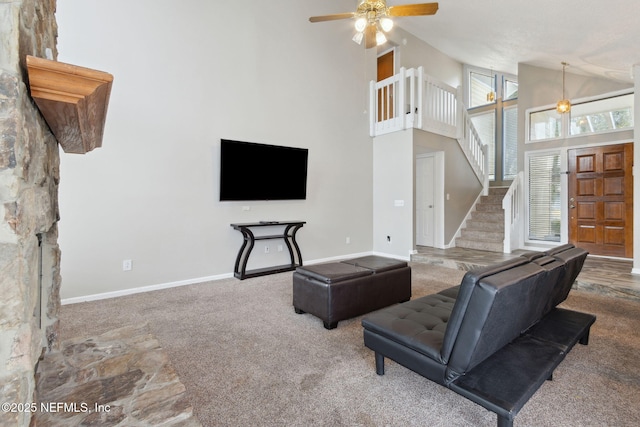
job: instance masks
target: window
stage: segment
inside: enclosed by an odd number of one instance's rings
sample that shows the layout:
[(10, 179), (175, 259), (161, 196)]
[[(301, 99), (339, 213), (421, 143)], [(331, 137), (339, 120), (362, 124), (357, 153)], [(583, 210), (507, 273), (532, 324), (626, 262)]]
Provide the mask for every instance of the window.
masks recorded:
[(582, 103), (572, 106), (570, 124), (570, 135), (578, 135), (590, 133), (607, 132), (624, 129), (629, 129), (633, 127), (633, 112), (634, 94), (628, 94), (620, 96), (608, 98), (596, 101)]
[(483, 144), (488, 144), (489, 177), (490, 181), (508, 181), (514, 179), (517, 174), (517, 108), (518, 86), (516, 77), (488, 70), (465, 67), (466, 71), (465, 89), (471, 120), (478, 133)]
[(503, 80), (504, 81), (503, 86), (503, 94), (504, 92), (503, 100), (510, 100), (518, 98), (518, 85), (517, 81), (505, 77)]
[(561, 233), (560, 195), (561, 187), (560, 154), (555, 153), (528, 155), (528, 166), (529, 186), (528, 190), (529, 208), (529, 230), (528, 234), (529, 240), (537, 240), (559, 242)]
[(535, 141), (560, 137), (562, 133), (562, 116), (555, 109), (552, 109), (534, 112), (529, 115), (529, 141)]
[(469, 74), (469, 108), (473, 108), (481, 106), (495, 103), (495, 97), (492, 101), (488, 95), (493, 92), (495, 94), (495, 76), (490, 73), (484, 74), (479, 72), (471, 71)]
[(514, 180), (518, 173), (517, 166), (517, 148), (518, 144), (517, 137), (517, 130), (518, 110), (517, 105), (509, 107), (505, 107), (503, 110), (503, 138), (504, 142), (503, 159), (503, 180)]
[(566, 138), (567, 137), (632, 129), (634, 125), (633, 121), (634, 113), (633, 109), (634, 97), (633, 93), (613, 95), (598, 99), (573, 103), (569, 114), (562, 115), (557, 112), (554, 107), (540, 110), (534, 110), (528, 113), (528, 143), (542, 140)]
[(495, 111), (492, 110), (487, 113), (482, 113), (471, 116), (471, 120), (483, 144), (486, 144), (488, 149), (487, 152), (488, 158), (489, 180), (495, 180), (495, 156), (496, 158), (495, 149), (495, 121), (496, 123), (495, 115)]

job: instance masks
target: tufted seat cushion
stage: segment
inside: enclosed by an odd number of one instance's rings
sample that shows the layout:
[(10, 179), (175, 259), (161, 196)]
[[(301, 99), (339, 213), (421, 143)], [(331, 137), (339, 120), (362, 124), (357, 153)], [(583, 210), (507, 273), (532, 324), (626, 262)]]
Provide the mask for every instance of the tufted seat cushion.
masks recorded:
[(453, 307), (455, 303), (455, 299), (439, 294), (427, 296), (382, 310), (367, 318), (363, 319), (363, 326), (371, 331), (393, 340), (439, 362), (443, 361), (440, 356), (444, 336)]

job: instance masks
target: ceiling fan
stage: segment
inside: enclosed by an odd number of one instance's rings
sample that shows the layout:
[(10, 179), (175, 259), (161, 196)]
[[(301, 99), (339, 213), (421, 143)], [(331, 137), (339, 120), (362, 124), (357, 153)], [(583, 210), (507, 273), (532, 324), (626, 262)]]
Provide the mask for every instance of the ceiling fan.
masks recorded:
[(386, 0), (361, 0), (355, 12), (310, 17), (309, 21), (313, 23), (335, 20), (355, 18), (355, 25), (356, 33), (352, 40), (361, 45), (363, 38), (365, 41), (365, 47), (368, 49), (386, 42), (386, 37), (384, 33), (390, 31), (393, 26), (393, 22), (390, 17), (433, 15), (438, 11), (438, 3), (407, 4), (387, 7)]

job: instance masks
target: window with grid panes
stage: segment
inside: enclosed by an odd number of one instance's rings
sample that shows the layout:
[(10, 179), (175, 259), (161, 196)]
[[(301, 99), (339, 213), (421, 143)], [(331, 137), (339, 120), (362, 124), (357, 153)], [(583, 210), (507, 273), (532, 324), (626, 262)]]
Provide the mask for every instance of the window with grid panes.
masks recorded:
[(518, 152), (517, 130), (518, 110), (517, 105), (510, 107), (503, 108), (503, 147), (503, 180), (514, 180), (518, 173), (517, 166), (517, 150)]
[[(468, 69), (467, 98), (469, 105), (469, 114), (483, 144), (487, 144), (488, 148), (489, 175), (491, 181), (511, 181), (517, 174), (517, 107), (518, 85), (517, 78), (490, 70)], [(493, 98), (489, 95), (493, 92)]]
[(528, 156), (528, 178), (529, 186), (528, 190), (529, 212), (529, 240), (560, 241), (560, 198), (561, 184), (560, 153), (546, 153)]

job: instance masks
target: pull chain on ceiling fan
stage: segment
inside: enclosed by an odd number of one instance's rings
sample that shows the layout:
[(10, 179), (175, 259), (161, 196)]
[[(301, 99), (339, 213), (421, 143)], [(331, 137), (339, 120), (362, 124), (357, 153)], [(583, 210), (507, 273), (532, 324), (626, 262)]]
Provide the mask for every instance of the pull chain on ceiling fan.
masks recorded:
[(344, 13), (320, 16), (310, 17), (309, 21), (313, 23), (318, 22), (355, 18), (355, 25), (356, 33), (353, 38), (356, 43), (361, 44), (363, 39), (365, 40), (365, 46), (367, 49), (386, 42), (386, 37), (384, 33), (390, 31), (393, 26), (393, 21), (391, 17), (434, 15), (438, 9), (438, 3), (410, 4), (386, 7), (386, 0), (362, 0), (358, 6), (356, 12)]

